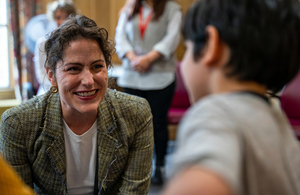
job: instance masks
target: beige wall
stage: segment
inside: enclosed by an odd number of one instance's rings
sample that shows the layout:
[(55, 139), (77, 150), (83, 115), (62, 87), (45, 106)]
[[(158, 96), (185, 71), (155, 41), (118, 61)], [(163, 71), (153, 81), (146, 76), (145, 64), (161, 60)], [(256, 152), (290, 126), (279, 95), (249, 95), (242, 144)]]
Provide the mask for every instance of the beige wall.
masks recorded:
[[(73, 0), (74, 3), (79, 11), (80, 14), (85, 15), (90, 18), (94, 20), (98, 25), (107, 29), (111, 39), (113, 39), (115, 34), (115, 29), (117, 25), (118, 19), (118, 14), (120, 10), (126, 1), (127, 0)], [(183, 12), (185, 13), (188, 8), (195, 0), (177, 0), (177, 1), (182, 7)], [(184, 46), (182, 40), (177, 50), (177, 55), (179, 60), (181, 60), (183, 56), (184, 52)], [(47, 3), (52, 2), (52, 0), (43, 0), (43, 8), (44, 12), (46, 11), (46, 7)], [(116, 55), (113, 58), (113, 62), (118, 63), (120, 63), (120, 61)]]

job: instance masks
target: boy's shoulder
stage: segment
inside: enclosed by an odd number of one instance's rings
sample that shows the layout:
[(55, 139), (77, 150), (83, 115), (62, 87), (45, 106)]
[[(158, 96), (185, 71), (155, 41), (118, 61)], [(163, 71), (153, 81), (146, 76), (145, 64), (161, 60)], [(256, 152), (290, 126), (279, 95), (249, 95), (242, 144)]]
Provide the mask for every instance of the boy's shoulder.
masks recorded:
[(270, 106), (267, 102), (267, 100), (263, 100), (263, 98), (253, 93), (243, 92), (228, 92), (230, 93), (215, 94), (209, 95), (201, 99), (197, 102), (196, 101), (195, 105), (190, 109), (197, 113), (197, 110), (208, 109), (206, 110), (223, 109), (224, 111), (235, 110), (236, 112), (236, 108), (253, 109), (253, 106), (257, 106), (261, 108), (269, 108)]
[[(290, 185), (283, 182), (287, 177), (295, 176), (295, 181), (298, 189), (299, 172), (296, 167), (299, 167), (300, 162), (299, 154), (299, 144), (292, 132), (286, 118), (281, 111), (275, 109), (261, 98), (251, 93), (228, 93), (226, 94), (210, 95), (197, 102), (189, 111), (184, 118), (180, 126), (178, 134), (178, 146), (177, 157), (173, 159), (174, 165), (173, 169), (177, 172), (192, 164), (200, 165), (222, 176), (237, 193), (242, 192), (245, 185), (259, 184), (263, 184), (261, 189), (266, 189), (266, 185), (270, 192), (275, 192), (284, 188)], [(240, 170), (247, 171), (251, 171), (251, 175), (247, 175), (249, 179), (244, 184), (240, 176)], [(272, 170), (270, 170), (270, 162), (273, 162), (272, 166)], [(278, 182), (285, 185), (276, 185)], [(262, 170), (265, 174), (261, 175)], [(280, 194), (289, 194), (287, 193), (277, 193)], [(277, 178), (278, 174), (282, 176)]]
[[(271, 105), (261, 98), (249, 93), (244, 93), (235, 92), (231, 93), (228, 93), (212, 95), (203, 98), (194, 104), (188, 111), (185, 115), (182, 121), (182, 125), (189, 129), (193, 129), (195, 127), (207, 127), (208, 129), (218, 127), (224, 129), (229, 129), (231, 132), (236, 131), (241, 131), (247, 124), (249, 128), (252, 128), (256, 125), (257, 122), (264, 120), (271, 123), (274, 123), (274, 119), (273, 115), (276, 111)], [(246, 125), (245, 120), (247, 123)]]

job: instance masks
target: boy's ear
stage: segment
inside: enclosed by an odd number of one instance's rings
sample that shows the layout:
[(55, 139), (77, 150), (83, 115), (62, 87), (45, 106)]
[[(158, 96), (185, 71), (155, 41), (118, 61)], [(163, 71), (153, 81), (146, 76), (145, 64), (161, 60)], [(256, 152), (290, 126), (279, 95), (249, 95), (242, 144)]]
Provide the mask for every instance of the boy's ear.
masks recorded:
[(48, 80), (49, 80), (51, 84), (56, 86), (57, 85), (54, 73), (50, 68), (51, 67), (46, 67), (47, 77), (48, 75)]
[(206, 46), (205, 51), (203, 57), (204, 63), (209, 66), (213, 66), (218, 65), (219, 60), (220, 61), (223, 54), (222, 51), (223, 44), (220, 43), (220, 39), (218, 31), (215, 26), (209, 25), (206, 28), (206, 32), (208, 36), (207, 35)]

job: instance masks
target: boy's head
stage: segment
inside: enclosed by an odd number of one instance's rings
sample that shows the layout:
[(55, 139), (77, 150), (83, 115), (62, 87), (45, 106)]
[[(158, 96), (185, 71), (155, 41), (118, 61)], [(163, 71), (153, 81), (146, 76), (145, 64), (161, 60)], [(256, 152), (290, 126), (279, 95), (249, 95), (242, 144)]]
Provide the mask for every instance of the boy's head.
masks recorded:
[[(187, 45), (187, 51), (183, 60), (182, 69), (185, 83), (190, 94), (195, 97), (191, 99), (197, 100), (200, 96), (211, 92), (211, 87), (216, 81), (217, 74), (215, 68), (220, 70), (225, 78), (232, 79), (242, 83), (255, 83), (272, 91), (277, 92), (299, 72), (300, 62), (300, 8), (298, 0), (200, 0), (193, 5), (186, 14), (183, 26), (183, 35)], [(196, 68), (192, 66), (201, 66)]]

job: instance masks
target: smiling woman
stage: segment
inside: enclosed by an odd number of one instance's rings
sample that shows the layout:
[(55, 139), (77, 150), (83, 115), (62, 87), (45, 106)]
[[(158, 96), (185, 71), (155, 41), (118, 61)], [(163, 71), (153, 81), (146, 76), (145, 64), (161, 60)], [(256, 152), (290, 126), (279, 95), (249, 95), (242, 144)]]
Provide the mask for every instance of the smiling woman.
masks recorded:
[[(97, 116), (97, 107), (103, 99), (106, 92), (108, 81), (108, 75), (107, 68), (104, 56), (96, 40), (82, 38), (82, 39), (71, 41), (64, 52), (63, 59), (57, 63), (56, 74), (54, 78), (54, 72), (47, 66), (47, 70), (50, 82), (53, 86), (57, 86), (60, 91), (60, 96), (63, 115), (66, 122), (73, 131), (80, 135), (86, 132), (92, 125), (94, 123)], [(81, 120), (85, 121), (83, 124)]]
[(98, 27), (94, 21), (84, 16), (77, 16), (69, 19), (57, 29), (51, 33), (45, 44), (45, 49), (47, 56), (47, 74), (52, 86), (50, 91), (43, 95), (34, 98), (22, 105), (9, 110), (3, 114), (0, 129), (0, 150), (5, 158), (12, 165), (27, 184), (33, 187), (37, 194), (130, 194), (147, 194), (149, 188), (153, 147), (153, 134), (152, 117), (149, 105), (145, 99), (140, 98), (108, 89), (108, 70), (111, 66), (111, 56), (114, 50), (112, 42), (108, 38), (107, 30)]

